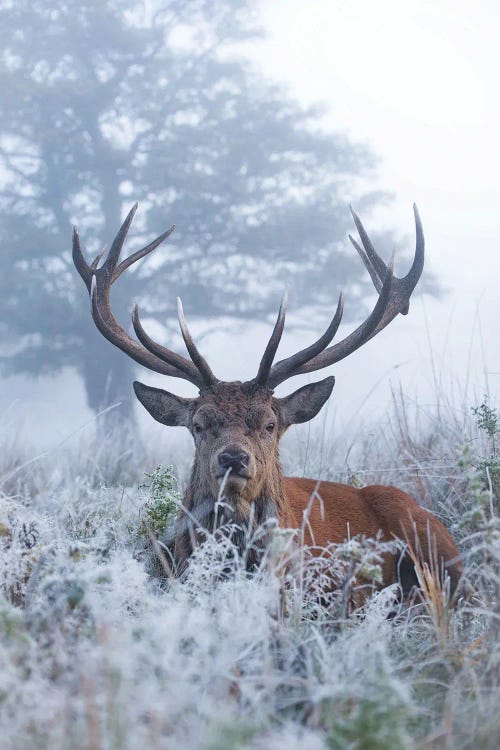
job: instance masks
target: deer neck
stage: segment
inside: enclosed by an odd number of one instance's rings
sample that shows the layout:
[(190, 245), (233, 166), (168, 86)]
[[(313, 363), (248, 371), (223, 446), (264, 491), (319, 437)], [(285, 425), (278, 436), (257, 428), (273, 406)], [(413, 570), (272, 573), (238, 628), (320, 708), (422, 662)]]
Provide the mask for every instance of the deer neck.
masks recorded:
[(202, 505), (212, 508), (223, 498), (234, 510), (235, 517), (243, 521), (249, 515), (251, 507), (256, 524), (261, 523), (272, 517), (281, 518), (285, 504), (285, 492), (283, 472), (278, 454), (261, 481), (257, 484), (250, 482), (240, 493), (231, 495), (224, 492), (215, 492), (211, 482), (207, 481), (206, 473), (196, 460), (193, 464), (190, 482), (186, 490), (184, 498), (184, 506), (192, 512)]
[(184, 510), (179, 514), (177, 539), (175, 551), (175, 556), (182, 570), (192, 552), (193, 531), (197, 528), (196, 536), (202, 541), (205, 532), (211, 533), (219, 527), (231, 524), (236, 528), (234, 541), (242, 553), (248, 532), (261, 526), (272, 519), (277, 519), (280, 526), (287, 525), (286, 501), (285, 497), (284, 478), (278, 455), (273, 465), (260, 484), (252, 494), (244, 491), (238, 496), (221, 497), (212, 490), (196, 461), (193, 465), (190, 482), (184, 496)]

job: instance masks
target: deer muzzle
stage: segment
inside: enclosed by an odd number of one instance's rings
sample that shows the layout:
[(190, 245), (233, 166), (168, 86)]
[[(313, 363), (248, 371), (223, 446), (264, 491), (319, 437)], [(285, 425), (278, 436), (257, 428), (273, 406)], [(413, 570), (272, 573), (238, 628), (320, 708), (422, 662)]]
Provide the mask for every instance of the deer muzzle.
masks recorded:
[(219, 449), (215, 458), (213, 465), (215, 477), (218, 481), (220, 487), (224, 482), (224, 486), (231, 494), (241, 489), (255, 476), (255, 462), (251, 453), (247, 451), (243, 445), (234, 443), (226, 445)]

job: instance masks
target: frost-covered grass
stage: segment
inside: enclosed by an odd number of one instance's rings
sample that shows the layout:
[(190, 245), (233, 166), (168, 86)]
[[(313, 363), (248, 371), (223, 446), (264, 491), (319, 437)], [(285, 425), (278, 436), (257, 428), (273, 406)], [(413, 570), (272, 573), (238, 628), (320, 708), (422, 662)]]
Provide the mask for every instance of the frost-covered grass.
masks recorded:
[[(384, 482), (399, 485), (440, 516), (451, 529), (463, 553), (472, 595), (454, 610), (434, 608), (431, 590), (424, 607), (392, 617), (393, 591), (374, 592), (360, 612), (351, 606), (351, 588), (319, 599), (317, 589), (324, 582), (316, 562), (305, 559), (300, 574), (283, 572), (283, 556), (296, 554), (285, 531), (276, 534), (260, 569), (251, 578), (232, 555), (230, 541), (212, 537), (198, 550), (184, 583), (170, 578), (167, 564), (172, 511), (180, 496), (174, 473), (167, 471), (170, 457), (147, 455), (133, 439), (83, 441), (32, 461), (29, 448), (5, 439), (0, 458), (0, 744), (3, 750), (69, 749), (204, 748), (320, 749), (495, 748), (500, 747), (500, 555), (498, 427), (491, 404), (477, 404), (478, 411), (445, 409), (411, 414), (401, 397), (392, 415), (346, 443), (345, 435), (327, 436), (303, 431), (301, 441), (289, 440), (283, 453), (288, 473), (306, 473), (354, 483)], [(331, 565), (347, 566), (359, 584), (377, 578), (378, 544), (357, 540), (332, 551)]]

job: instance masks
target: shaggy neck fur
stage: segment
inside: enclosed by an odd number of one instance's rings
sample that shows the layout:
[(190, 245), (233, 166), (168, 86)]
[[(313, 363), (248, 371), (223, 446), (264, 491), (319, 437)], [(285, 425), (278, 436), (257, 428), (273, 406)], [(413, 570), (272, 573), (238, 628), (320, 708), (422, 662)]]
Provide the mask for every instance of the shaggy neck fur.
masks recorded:
[(177, 522), (177, 531), (175, 547), (175, 558), (178, 572), (182, 573), (195, 546), (203, 541), (205, 536), (224, 526), (228, 534), (241, 555), (246, 554), (247, 568), (251, 569), (258, 565), (260, 557), (265, 546), (266, 534), (262, 535), (261, 539), (250, 550), (246, 549), (247, 541), (254, 531), (271, 519), (276, 518), (281, 526), (284, 520), (285, 499), (283, 473), (277, 451), (272, 465), (260, 484), (255, 487), (252, 498), (246, 486), (241, 494), (217, 496), (209, 487), (209, 483), (196, 458), (193, 465), (190, 483), (184, 497), (184, 509), (180, 511)]

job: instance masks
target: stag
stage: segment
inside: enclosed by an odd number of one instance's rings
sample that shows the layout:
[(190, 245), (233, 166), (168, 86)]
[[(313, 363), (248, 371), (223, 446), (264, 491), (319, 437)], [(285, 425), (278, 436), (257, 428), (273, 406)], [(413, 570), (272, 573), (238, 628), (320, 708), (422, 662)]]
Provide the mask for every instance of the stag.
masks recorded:
[[(283, 528), (301, 528), (306, 507), (309, 515), (304, 542), (317, 550), (358, 534), (388, 540), (413, 540), (423, 563), (437, 565), (450, 579), (452, 592), (457, 587), (462, 571), (459, 553), (446, 527), (405, 492), (391, 486), (369, 486), (359, 489), (342, 484), (305, 478), (285, 477), (280, 464), (279, 442), (290, 425), (311, 421), (330, 397), (336, 379), (332, 376), (304, 386), (285, 397), (274, 396), (274, 389), (289, 378), (323, 369), (346, 358), (383, 330), (400, 313), (408, 313), (410, 297), (421, 275), (424, 262), (424, 236), (418, 212), (415, 205), (416, 249), (410, 270), (402, 279), (393, 275), (393, 259), (387, 266), (374, 248), (357, 214), (351, 211), (362, 243), (350, 238), (369, 273), (379, 298), (365, 321), (344, 339), (332, 345), (343, 315), (342, 293), (329, 327), (313, 344), (278, 362), (274, 361), (284, 326), (287, 300), (285, 295), (255, 378), (246, 382), (225, 382), (218, 379), (196, 346), (188, 328), (181, 303), (178, 298), (178, 318), (189, 359), (152, 340), (141, 323), (137, 305), (133, 307), (132, 321), (137, 340), (118, 323), (110, 306), (110, 287), (129, 266), (152, 252), (172, 233), (174, 226), (145, 247), (119, 262), (121, 249), (137, 208), (136, 203), (122, 224), (103, 263), (103, 252), (89, 265), (83, 255), (76, 227), (73, 233), (73, 261), (90, 294), (92, 317), (101, 334), (138, 363), (156, 373), (189, 381), (199, 389), (198, 397), (186, 398), (134, 381), (135, 395), (155, 420), (167, 426), (186, 426), (194, 437), (195, 453), (191, 476), (178, 519), (174, 554), (178, 570), (183, 571), (203, 527), (213, 529), (222, 485), (225, 504), (236, 527), (244, 530), (275, 518)], [(411, 558), (387, 554), (383, 564), (383, 585), (398, 581), (406, 593), (418, 582)], [(321, 497), (321, 503), (309, 503), (313, 494)]]

